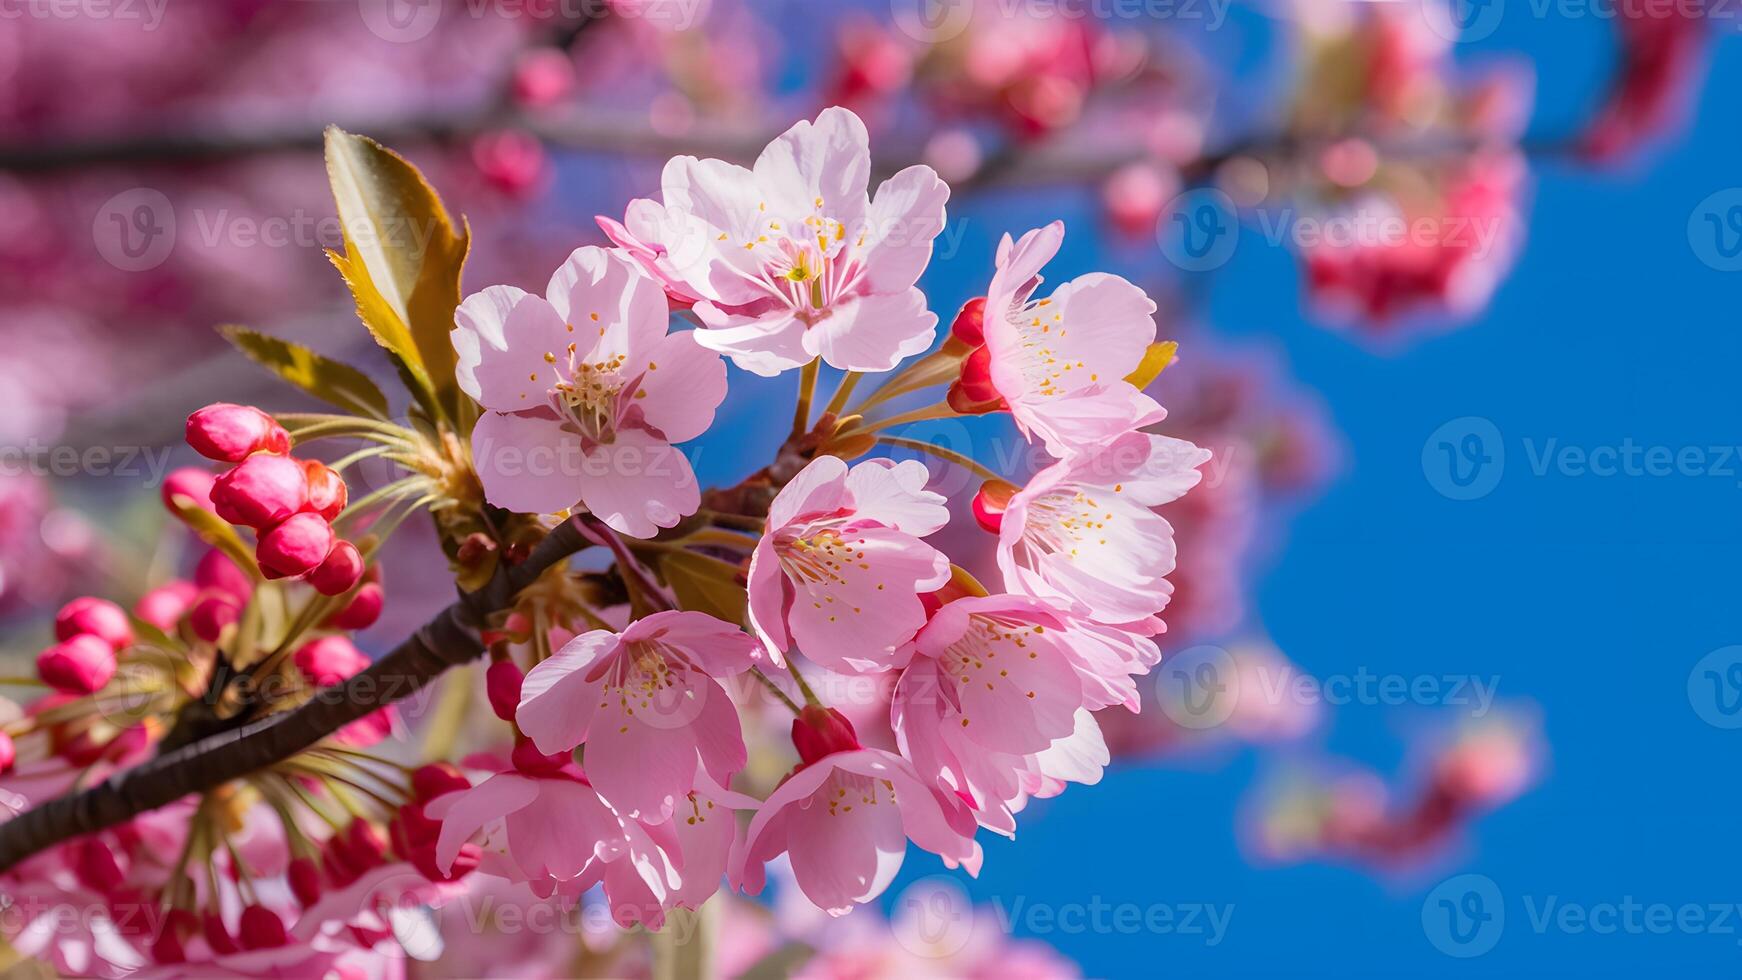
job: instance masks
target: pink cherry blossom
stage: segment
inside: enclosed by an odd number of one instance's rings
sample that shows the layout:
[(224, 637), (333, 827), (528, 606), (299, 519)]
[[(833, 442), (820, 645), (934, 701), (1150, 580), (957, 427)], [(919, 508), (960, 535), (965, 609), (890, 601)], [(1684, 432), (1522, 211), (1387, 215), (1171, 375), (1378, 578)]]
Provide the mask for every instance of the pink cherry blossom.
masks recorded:
[(705, 328), (696, 332), (699, 343), (730, 356), (739, 367), (768, 377), (818, 358), (842, 370), (884, 371), (931, 346), (937, 321), (915, 283), (931, 258), (933, 240), (943, 227), (949, 188), (928, 165), (910, 166), (884, 182), (873, 197), (867, 195), (871, 165), (868, 134), (861, 120), (848, 109), (825, 109), (814, 122), (801, 121), (766, 147), (750, 170), (718, 160), (679, 156), (669, 161), (662, 176), (662, 202), (632, 201), (623, 224), (600, 219), (605, 232), (663, 281), (675, 302), (691, 303)]
[(1136, 369), (1156, 336), (1155, 305), (1138, 286), (1110, 273), (1089, 273), (1062, 284), (1047, 299), (1034, 299), (1042, 268), (1057, 252), (1064, 238), (1064, 223), (1058, 222), (1028, 232), (1015, 242), (1006, 234), (997, 249), (996, 270), (987, 295), (983, 330), (992, 386), (1006, 403), (1023, 435), (1032, 441), (1038, 435), (1050, 453), (1060, 458), (1099, 444), (1158, 417), (1159, 405), (1124, 379)]
[(620, 813), (650, 821), (664, 820), (692, 786), (698, 763), (721, 785), (745, 765), (746, 753), (737, 709), (719, 679), (742, 673), (760, 657), (760, 645), (740, 629), (700, 612), (668, 611), (646, 616), (619, 633), (599, 629), (577, 637), (525, 675), (515, 720), (543, 753), (566, 752), (585, 741), (590, 782)]
[(542, 298), (510, 286), (493, 286), (467, 297), (456, 312), (455, 342), (460, 387), (486, 408), (473, 433), (474, 456), (489, 501), (510, 510), (550, 514), (580, 503), (618, 532), (645, 539), (697, 510), (700, 490), (689, 461), (673, 446), (706, 432), (726, 391), (726, 371), (719, 358), (698, 345), (695, 331), (667, 333), (669, 313), (659, 285), (622, 252), (585, 246), (576, 250), (552, 277)]
[(1108, 624), (1134, 623), (1160, 613), (1172, 593), (1166, 578), (1175, 565), (1173, 527), (1152, 509), (1178, 498), (1201, 480), (1198, 468), (1210, 459), (1210, 452), (1182, 440), (1141, 432), (1128, 432), (1099, 448), (1055, 464), (1035, 475), (1008, 503), (999, 525), (998, 561), (1007, 589), (1069, 605), (1084, 617)]
[(753, 555), (748, 576), (750, 620), (777, 663), (795, 645), (810, 659), (829, 669), (854, 673), (899, 667), (902, 647), (926, 621), (920, 594), (940, 589), (951, 577), (948, 558), (921, 540), (949, 521), (943, 497), (924, 489), (930, 471), (919, 461), (867, 460), (851, 467), (835, 456), (817, 457), (780, 491), (771, 505), (763, 535)]
[(789, 852), (795, 880), (808, 899), (833, 915), (841, 915), (883, 893), (902, 865), (908, 840), (977, 875), (981, 854), (974, 837), (975, 822), (963, 802), (929, 785), (908, 760), (888, 751), (862, 748), (832, 753), (801, 768), (770, 795), (751, 821), (744, 840), (732, 857), (730, 875), (734, 886), (756, 895), (765, 885), (766, 862)]

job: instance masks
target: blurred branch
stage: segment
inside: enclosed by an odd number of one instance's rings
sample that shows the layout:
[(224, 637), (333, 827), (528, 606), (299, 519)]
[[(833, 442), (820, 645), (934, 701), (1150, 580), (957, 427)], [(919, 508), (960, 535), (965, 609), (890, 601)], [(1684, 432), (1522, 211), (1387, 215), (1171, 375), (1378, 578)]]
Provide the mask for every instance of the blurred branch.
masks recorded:
[(324, 689), (300, 708), (200, 740), (123, 771), (85, 791), (51, 800), (0, 824), (0, 873), (45, 849), (72, 838), (108, 828), (192, 794), (205, 792), (295, 755), (347, 725), (416, 692), (451, 667), (469, 661), (483, 652), (478, 629), (487, 617), (510, 607), (518, 593), (549, 569), (587, 545), (575, 521), (567, 521), (547, 535), (523, 563), (499, 570), (489, 585), (454, 602), (379, 661), (339, 685)]

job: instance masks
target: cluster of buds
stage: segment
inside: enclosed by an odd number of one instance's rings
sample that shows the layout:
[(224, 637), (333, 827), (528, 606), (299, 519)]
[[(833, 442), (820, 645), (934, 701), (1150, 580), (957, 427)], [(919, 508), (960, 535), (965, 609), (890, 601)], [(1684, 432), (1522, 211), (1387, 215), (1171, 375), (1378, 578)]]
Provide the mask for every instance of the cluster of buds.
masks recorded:
[(267, 579), (301, 578), (324, 595), (342, 595), (356, 586), (364, 571), (364, 559), (355, 545), (337, 537), (332, 525), (347, 505), (347, 486), (338, 473), (317, 460), (299, 460), (290, 455), (290, 436), (271, 416), (251, 406), (217, 403), (194, 412), (186, 422), (187, 443), (207, 458), (235, 465), (215, 480), (208, 495), (216, 515), (231, 523), (257, 532), (256, 560)]

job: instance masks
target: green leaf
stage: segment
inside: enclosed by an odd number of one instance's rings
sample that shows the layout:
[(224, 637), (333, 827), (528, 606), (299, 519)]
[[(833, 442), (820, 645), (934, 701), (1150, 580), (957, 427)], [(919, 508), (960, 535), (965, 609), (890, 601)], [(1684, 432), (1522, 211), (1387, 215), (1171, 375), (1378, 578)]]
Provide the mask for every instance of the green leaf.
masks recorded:
[(378, 342), (403, 362), (407, 372), (451, 418), (460, 400), (454, 371), (457, 360), (450, 336), (460, 295), (460, 274), (469, 246), (469, 230), (462, 224), (458, 229), (433, 189), (413, 165), (374, 141), (331, 127), (326, 131), (326, 163), (344, 235), (344, 254), (328, 253), (356, 297), (359, 317)]
[(356, 368), (316, 353), (308, 348), (237, 325), (222, 325), (217, 329), (231, 343), (251, 359), (303, 391), (347, 411), (380, 419), (388, 418), (388, 401), (376, 384)]
[(688, 551), (670, 551), (661, 556), (659, 565), (662, 576), (671, 588), (680, 608), (706, 613), (731, 624), (743, 625), (747, 617), (748, 596), (745, 585), (739, 581), (740, 566)]
[(176, 495), (171, 502), (176, 514), (207, 544), (222, 551), (244, 571), (258, 581), (263, 579), (251, 549), (241, 540), (234, 527), (211, 512), (204, 509), (185, 496)]

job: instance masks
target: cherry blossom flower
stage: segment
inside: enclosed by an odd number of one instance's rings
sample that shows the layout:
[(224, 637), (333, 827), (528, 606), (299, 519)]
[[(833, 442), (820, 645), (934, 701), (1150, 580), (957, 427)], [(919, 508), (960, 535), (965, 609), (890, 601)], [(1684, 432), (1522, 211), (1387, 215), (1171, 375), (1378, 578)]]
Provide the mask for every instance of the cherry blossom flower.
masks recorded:
[(700, 436), (710, 425), (727, 388), (724, 364), (697, 344), (695, 331), (667, 333), (668, 311), (658, 285), (621, 252), (585, 246), (576, 250), (553, 276), (542, 299), (510, 286), (493, 286), (467, 297), (457, 311), (454, 338), (460, 387), (486, 408), (473, 433), (474, 455), (488, 500), (507, 509), (535, 513), (561, 512), (579, 502), (618, 532), (645, 539), (697, 510), (700, 490), (688, 460), (673, 445)]
[(915, 282), (928, 264), (934, 239), (943, 227), (948, 188), (930, 167), (914, 164), (884, 182), (872, 198), (867, 193), (871, 166), (868, 135), (862, 121), (851, 111), (837, 107), (824, 110), (814, 123), (802, 120), (768, 145), (750, 170), (718, 160), (679, 156), (669, 161), (662, 177), (662, 202), (640, 200), (630, 203), (623, 225), (601, 218), (603, 230), (665, 283), (675, 302), (690, 303), (704, 326), (695, 336), (706, 347), (729, 355), (739, 367), (768, 377), (818, 358), (842, 370), (884, 371), (931, 346), (937, 322)]
[(1172, 526), (1151, 508), (1175, 500), (1200, 481), (1199, 467), (1209, 460), (1210, 452), (1180, 439), (1131, 431), (1100, 448), (1049, 466), (1010, 499), (999, 524), (998, 560), (1007, 589), (1068, 604), (1088, 619), (1111, 624), (1133, 623), (1160, 613), (1172, 591), (1165, 577), (1174, 569), (1175, 551)]
[(921, 594), (939, 589), (951, 578), (948, 558), (921, 540), (949, 521), (943, 497), (924, 489), (930, 471), (919, 461), (867, 460), (851, 467), (835, 456), (817, 457), (780, 491), (770, 506), (765, 531), (752, 557), (748, 579), (750, 619), (778, 665), (794, 644), (812, 660), (829, 669), (855, 673), (899, 667), (901, 648), (926, 621)]
[(832, 915), (841, 915), (883, 893), (902, 865), (908, 840), (941, 856), (950, 867), (960, 865), (977, 875), (982, 853), (973, 838), (975, 822), (963, 802), (930, 785), (907, 759), (890, 752), (860, 747), (849, 725), (835, 713), (811, 706), (794, 724), (795, 737), (801, 727), (824, 726), (815, 738), (797, 741), (805, 762), (763, 802), (731, 859), (730, 876), (734, 886), (751, 894), (760, 893), (766, 881), (766, 863), (782, 854), (790, 854), (794, 877), (807, 898)]
[(525, 676), (515, 720), (543, 753), (567, 752), (584, 741), (588, 746), (588, 776), (595, 789), (622, 814), (652, 821), (664, 820), (692, 788), (698, 762), (721, 785), (746, 764), (746, 752), (736, 708), (719, 679), (739, 674), (760, 657), (760, 645), (740, 629), (700, 612), (668, 611), (646, 616), (619, 633), (599, 629), (577, 637)]
[(1042, 280), (1038, 272), (1059, 251), (1065, 226), (1056, 221), (1013, 242), (1008, 234), (1000, 242), (984, 312), (984, 348), (965, 365), (965, 377), (983, 371), (982, 387), (988, 386), (1030, 442), (1038, 436), (1052, 455), (1063, 458), (1161, 418), (1160, 405), (1124, 379), (1137, 369), (1156, 336), (1155, 305), (1138, 286), (1110, 273), (1087, 273), (1061, 285), (1046, 300), (1032, 298)]

